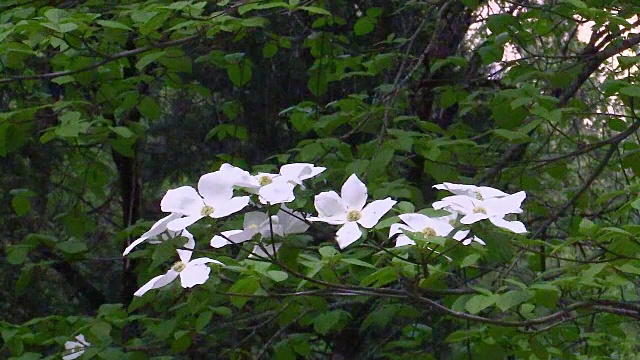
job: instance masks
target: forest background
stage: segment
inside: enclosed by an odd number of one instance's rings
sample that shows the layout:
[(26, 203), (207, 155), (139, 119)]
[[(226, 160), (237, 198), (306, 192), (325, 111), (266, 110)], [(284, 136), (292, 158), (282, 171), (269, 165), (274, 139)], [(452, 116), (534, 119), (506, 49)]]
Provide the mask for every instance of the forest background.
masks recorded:
[[(270, 1), (4, 0), (0, 5), (0, 272), (0, 357), (20, 359), (58, 358), (65, 353), (65, 343), (82, 333), (89, 344), (83, 358), (118, 359), (254, 358), (413, 359), (634, 359), (639, 351), (640, 164), (638, 55), (639, 0), (450, 0)], [(140, 246), (129, 257), (122, 257), (123, 249), (163, 216), (159, 202), (169, 188), (195, 184), (200, 176), (227, 162), (251, 171), (277, 172), (281, 164), (305, 162), (328, 168), (298, 194), (291, 208), (313, 214), (313, 193), (338, 188), (354, 172), (366, 182), (371, 199), (394, 198), (399, 204), (356, 245), (338, 250), (331, 227), (314, 223), (307, 234), (287, 237), (278, 261), (257, 261), (236, 247), (213, 249), (203, 240), (196, 249), (228, 266), (214, 267), (206, 284), (186, 290), (175, 284), (134, 299), (134, 291), (175, 262), (175, 242)], [(491, 186), (510, 193), (527, 192), (520, 216), (530, 232), (519, 235), (479, 224), (472, 228), (487, 244), (465, 246), (451, 239), (428, 239), (415, 246), (396, 248), (388, 230), (402, 212), (422, 211), (444, 195), (431, 186), (444, 182)], [(194, 228), (196, 238), (209, 239), (215, 231), (239, 228), (242, 217), (233, 217)], [(429, 246), (445, 251), (451, 260), (435, 255)]]

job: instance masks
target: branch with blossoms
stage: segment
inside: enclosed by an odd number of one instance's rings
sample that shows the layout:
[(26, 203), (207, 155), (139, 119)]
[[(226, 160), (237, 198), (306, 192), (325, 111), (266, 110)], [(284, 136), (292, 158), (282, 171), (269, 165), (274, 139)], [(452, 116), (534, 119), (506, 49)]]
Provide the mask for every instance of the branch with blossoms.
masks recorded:
[[(252, 174), (240, 168), (224, 163), (218, 171), (201, 176), (196, 187), (183, 186), (167, 191), (161, 201), (161, 209), (169, 215), (158, 221), (123, 252), (125, 256), (142, 243), (157, 244), (177, 237), (182, 239), (184, 245), (176, 250), (179, 260), (173, 264), (165, 274), (155, 276), (133, 294), (139, 297), (154, 289), (165, 287), (179, 278), (182, 288), (191, 288), (205, 283), (209, 278), (212, 265), (223, 269), (227, 264), (209, 257), (192, 258), (196, 248), (196, 241), (189, 228), (203, 219), (223, 219), (239, 213), (250, 207), (258, 209), (244, 212), (241, 229), (219, 231), (210, 238), (209, 243), (214, 252), (206, 251), (208, 255), (227, 246), (242, 248), (244, 243), (254, 241), (252, 250), (248, 250), (247, 261), (267, 261), (288, 274), (304, 282), (318, 286), (321, 290), (287, 292), (291, 294), (314, 296), (321, 293), (339, 296), (370, 296), (400, 298), (432, 307), (430, 300), (422, 296), (423, 288), (391, 288), (337, 284), (316, 278), (313, 273), (306, 274), (289, 266), (278, 259), (277, 254), (293, 235), (306, 234), (312, 225), (317, 229), (321, 223), (337, 227), (334, 240), (338, 249), (342, 250), (368, 246), (358, 242), (369, 233), (374, 232), (382, 221), (388, 222), (394, 218), (383, 219), (397, 204), (396, 200), (388, 198), (370, 201), (367, 186), (354, 174), (348, 177), (338, 193), (334, 191), (319, 192), (314, 199), (315, 216), (287, 206), (300, 196), (298, 189), (306, 189), (304, 182), (323, 173), (325, 168), (306, 163), (295, 163), (282, 166), (278, 173), (262, 173)], [(454, 194), (433, 203), (433, 210), (446, 215), (431, 216), (418, 212), (397, 214), (400, 221), (389, 225), (388, 240), (395, 243), (393, 247), (377, 245), (382, 251), (392, 254), (397, 249), (407, 249), (415, 246), (422, 247), (430, 254), (453, 261), (446, 253), (452, 248), (441, 250), (444, 240), (449, 239), (462, 246), (482, 246), (487, 243), (472, 232), (471, 225), (484, 220), (497, 227), (519, 234), (527, 232), (523, 222), (504, 219), (508, 215), (522, 213), (521, 205), (526, 196), (524, 192), (509, 194), (493, 188), (444, 183), (434, 187)], [(414, 264), (427, 271), (429, 256)], [(345, 261), (358, 266), (373, 266), (356, 259)], [(406, 256), (393, 255), (400, 261), (407, 261)], [(228, 296), (235, 296), (231, 290)]]

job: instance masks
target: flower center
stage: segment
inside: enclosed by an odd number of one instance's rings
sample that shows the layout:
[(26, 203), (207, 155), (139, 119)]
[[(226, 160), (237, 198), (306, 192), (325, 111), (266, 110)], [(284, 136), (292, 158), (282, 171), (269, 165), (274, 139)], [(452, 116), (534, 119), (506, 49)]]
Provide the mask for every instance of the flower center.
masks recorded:
[(479, 206), (475, 206), (473, 210), (473, 213), (478, 213), (487, 214), (487, 210), (483, 207)]
[(480, 192), (475, 192), (476, 196), (476, 199), (479, 200), (484, 200), (483, 197)]
[(202, 207), (201, 211), (201, 215), (204, 216), (208, 216), (212, 214), (215, 210), (212, 206), (206, 205)]
[(258, 225), (254, 224), (252, 224), (248, 226), (248, 229), (255, 230), (258, 228)]
[(186, 265), (184, 262), (181, 261), (177, 261), (172, 267), (173, 270), (177, 272), (180, 272), (185, 269)]
[(430, 227), (427, 227), (422, 230), (422, 233), (425, 238), (433, 237), (437, 235), (435, 230), (434, 229)]
[(259, 184), (260, 186), (264, 186), (272, 183), (273, 182), (271, 178), (269, 176), (263, 175), (265, 176), (261, 176), (259, 180)]
[(347, 216), (347, 221), (351, 222), (360, 220), (362, 216), (362, 214), (357, 210), (352, 210), (348, 212), (346, 218)]

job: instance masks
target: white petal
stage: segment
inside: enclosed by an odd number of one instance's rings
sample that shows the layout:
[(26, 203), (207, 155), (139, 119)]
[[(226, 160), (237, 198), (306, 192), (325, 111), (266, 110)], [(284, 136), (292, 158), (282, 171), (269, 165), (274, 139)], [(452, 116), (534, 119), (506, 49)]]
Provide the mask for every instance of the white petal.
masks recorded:
[(133, 242), (128, 246), (125, 249), (123, 253), (123, 256), (125, 256), (134, 248), (138, 245), (146, 240), (148, 238), (142, 237)]
[(280, 174), (284, 177), (290, 180), (294, 181), (299, 184), (300, 181), (308, 179), (317, 175), (324, 171), (327, 168), (321, 167), (316, 167), (312, 164), (308, 163), (294, 163), (292, 164), (283, 165), (280, 170)]
[(408, 245), (415, 245), (415, 242), (405, 235), (401, 235), (397, 237), (395, 247), (398, 247)]
[(426, 226), (427, 228), (428, 217), (422, 214), (416, 213), (410, 213), (406, 214), (402, 214), (398, 217), (410, 227), (412, 232), (421, 232)]
[(198, 183), (198, 191), (207, 205), (215, 206), (217, 204), (229, 200), (233, 195), (233, 179), (228, 173), (218, 172), (209, 173), (201, 176)]
[(249, 196), (242, 196), (238, 197), (233, 197), (221, 203), (217, 203), (214, 207), (214, 212), (210, 216), (213, 218), (218, 218), (225, 217), (241, 210), (248, 205), (250, 200)]
[(430, 227), (431, 228), (435, 231), (437, 236), (441, 236), (445, 237), (449, 235), (450, 232), (454, 229), (448, 221), (442, 220), (439, 218), (427, 218), (427, 222), (426, 227)]
[(193, 249), (195, 246), (195, 241), (193, 236), (188, 230), (184, 229), (179, 235), (179, 236), (187, 238), (187, 242), (186, 243), (183, 247), (190, 249)]
[(225, 163), (221, 165), (219, 172), (227, 175), (233, 184), (233, 185), (246, 188), (259, 188), (260, 186), (257, 180), (247, 171), (235, 166)]
[(343, 249), (359, 239), (363, 235), (357, 223), (355, 222), (348, 222), (341, 227), (338, 231), (336, 235), (337, 235), (337, 241), (340, 248)]
[(90, 346), (92, 345), (88, 342), (86, 340), (83, 334), (80, 334), (75, 337), (81, 345), (86, 346)]
[(489, 218), (489, 215), (481, 213), (472, 213), (470, 214), (465, 216), (460, 219), (460, 222), (464, 224), (470, 224)]
[(244, 233), (244, 231), (242, 230), (231, 230), (227, 231), (223, 231), (221, 234), (224, 236), (216, 235), (211, 239), (210, 244), (212, 247), (216, 248), (220, 248), (226, 245), (231, 244), (227, 239), (229, 239), (234, 235)]
[(453, 236), (453, 240), (454, 239), (458, 241), (461, 241), (466, 238), (470, 231), (468, 230), (459, 230), (461, 231), (457, 231)]
[(179, 273), (171, 269), (165, 274), (153, 278), (134, 293), (134, 295), (139, 297), (145, 294), (147, 291), (165, 286), (171, 282), (177, 277)]
[[(271, 257), (279, 250), (282, 245), (282, 243), (267, 244), (263, 243), (262, 246), (256, 245), (254, 247), (251, 254), (249, 256), (250, 258), (255, 257), (264, 257), (266, 258)], [(275, 251), (274, 253), (274, 249), (275, 247)]]
[(293, 212), (286, 208), (284, 209), (299, 217), (297, 217), (289, 214), (281, 209), (277, 214), (279, 222), (282, 227), (283, 235), (292, 234), (302, 233), (306, 232), (309, 227), (309, 224), (300, 219), (304, 219), (304, 214), (297, 212)]
[(295, 200), (294, 190), (296, 185), (286, 181), (282, 177), (278, 177), (270, 184), (264, 186), (260, 188), (259, 192), (260, 198), (261, 203), (265, 204), (267, 203), (274, 204), (278, 204), (290, 202)]
[(199, 213), (204, 203), (202, 198), (196, 191), (195, 189), (189, 186), (184, 186), (174, 189), (168, 190), (161, 201), (161, 210), (164, 212), (178, 213), (184, 215), (193, 215)]
[(190, 266), (195, 265), (205, 265), (209, 263), (214, 263), (220, 265), (225, 266), (222, 262), (212, 259), (205, 257), (201, 257), (203, 258), (199, 258), (191, 260), (188, 265)]
[(346, 218), (346, 212), (345, 214), (333, 217), (307, 217), (307, 221), (314, 222), (324, 222), (333, 225), (339, 225), (344, 224), (348, 222)]
[(193, 266), (190, 262), (180, 273), (181, 284), (183, 288), (190, 288), (196, 285), (204, 284), (208, 279), (211, 269), (207, 265), (199, 264), (201, 265), (194, 264)]
[(178, 254), (181, 261), (186, 264), (187, 263), (189, 262), (193, 253), (193, 251), (189, 250), (177, 249)]
[(404, 224), (399, 223), (395, 223), (390, 226), (389, 237), (390, 238), (394, 235), (399, 234), (403, 234), (403, 230), (406, 230), (410, 232), (417, 232), (417, 230), (415, 230)]
[(358, 177), (353, 173), (346, 181), (343, 185), (341, 191), (341, 195), (342, 201), (346, 207), (350, 210), (362, 210), (366, 202), (368, 196), (367, 193), (367, 188), (365, 184), (360, 181)]
[(362, 216), (358, 221), (359, 224), (366, 228), (371, 228), (377, 224), (382, 216), (386, 214), (396, 203), (396, 201), (389, 198), (385, 198), (387, 199), (373, 201), (373, 202), (368, 204), (361, 212)]
[(183, 230), (187, 227), (191, 225), (201, 219), (203, 216), (199, 214), (195, 215), (181, 218), (180, 219), (176, 219), (172, 221), (167, 224), (167, 228), (172, 231), (178, 232)]
[(488, 219), (494, 224), (494, 225), (511, 231), (515, 233), (526, 233), (527, 231), (525, 226), (522, 222), (518, 221), (508, 221), (501, 217), (492, 217)]
[(179, 218), (183, 215), (175, 213), (171, 213), (173, 214), (168, 215), (154, 223), (148, 231), (141, 235), (141, 237), (151, 238), (156, 236), (162, 233), (167, 230), (167, 224), (171, 221)]
[(244, 214), (243, 225), (243, 229), (247, 230), (251, 228), (257, 228), (263, 223), (268, 220), (268, 215), (264, 213), (260, 212), (248, 212)]
[(476, 236), (473, 236), (473, 241), (476, 242), (477, 242), (482, 245), (486, 245), (486, 243), (481, 239)]
[(336, 192), (332, 191), (323, 192), (315, 196), (314, 204), (320, 218), (331, 218), (339, 216), (346, 216), (347, 210), (340, 197)]

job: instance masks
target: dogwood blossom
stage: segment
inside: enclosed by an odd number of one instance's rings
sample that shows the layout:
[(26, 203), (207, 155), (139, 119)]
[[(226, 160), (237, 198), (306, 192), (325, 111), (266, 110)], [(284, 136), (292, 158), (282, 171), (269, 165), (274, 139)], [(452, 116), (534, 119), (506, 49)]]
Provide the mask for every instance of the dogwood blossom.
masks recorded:
[(167, 229), (167, 224), (172, 221), (181, 217), (181, 215), (172, 213), (156, 222), (151, 228), (140, 237), (131, 243), (123, 252), (124, 257), (138, 245), (145, 241), (146, 241), (152, 244), (157, 244), (174, 237), (179, 236), (187, 238), (188, 240), (184, 247), (191, 249), (196, 245), (192, 234), (185, 229), (180, 231), (172, 231)]
[(498, 198), (510, 195), (506, 193), (494, 188), (483, 186), (468, 185), (460, 184), (456, 184), (445, 182), (442, 184), (438, 184), (433, 186), (434, 188), (442, 190), (446, 190), (452, 192), (453, 194), (470, 196), (479, 200), (484, 200), (492, 198)]
[[(302, 220), (304, 217), (302, 213), (292, 211), (284, 206), (281, 208), (275, 217), (276, 222), (273, 224), (279, 226), (276, 228), (282, 232), (278, 235), (285, 236), (295, 234), (303, 233), (307, 231), (309, 227), (309, 224)], [(256, 244), (250, 257), (258, 256), (267, 257), (271, 257), (279, 250), (282, 245), (282, 242), (275, 242), (271, 244)], [(263, 238), (267, 238), (270, 236), (263, 236)], [(277, 230), (274, 227), (274, 232)]]
[(525, 192), (521, 191), (504, 197), (481, 200), (464, 195), (456, 195), (444, 198), (440, 201), (434, 202), (432, 206), (435, 209), (445, 209), (461, 213), (464, 216), (459, 220), (463, 224), (471, 224), (481, 220), (487, 219), (496, 226), (509, 230), (516, 233), (523, 233), (527, 231), (523, 223), (518, 221), (510, 221), (503, 219), (506, 214), (520, 213), (523, 211), (520, 207), (522, 202), (526, 196)]
[(415, 242), (403, 233), (403, 230), (416, 233), (422, 233), (425, 238), (436, 236), (445, 237), (449, 235), (455, 228), (450, 224), (448, 216), (434, 218), (418, 213), (401, 214), (399, 217), (405, 224), (397, 223), (391, 225), (389, 235), (390, 238), (396, 234), (400, 234), (396, 240), (396, 247), (407, 245), (415, 245)]
[(214, 218), (219, 218), (227, 216), (236, 212), (248, 205), (250, 197), (246, 196), (233, 197), (234, 178), (229, 175), (233, 172), (219, 171), (203, 175), (198, 182), (198, 191), (189, 186), (184, 186), (167, 191), (161, 202), (161, 209), (165, 212), (169, 212), (185, 216), (184, 217), (172, 220), (167, 224), (167, 228), (172, 231), (179, 231), (184, 229), (204, 217), (208, 216)]
[(232, 230), (224, 231), (219, 235), (214, 236), (210, 243), (212, 247), (219, 248), (232, 243), (240, 243), (252, 239), (255, 235), (260, 234), (262, 238), (270, 238), (272, 233), (275, 235), (284, 236), (291, 234), (300, 233), (304, 232), (308, 229), (309, 225), (295, 216), (296, 214), (302, 218), (302, 214), (293, 212), (285, 207), (269, 219), (266, 213), (256, 212), (250, 212), (245, 214), (242, 230)]
[(177, 249), (180, 260), (173, 265), (164, 275), (154, 277), (134, 293), (134, 295), (140, 297), (150, 290), (166, 286), (179, 276), (182, 288), (190, 288), (196, 285), (203, 284), (208, 278), (211, 270), (207, 264), (214, 263), (225, 266), (224, 264), (216, 260), (204, 257), (191, 260), (193, 251)]
[(86, 348), (92, 345), (88, 342), (87, 342), (83, 334), (78, 335), (74, 338), (78, 341), (69, 341), (65, 342), (65, 355), (61, 358), (64, 360), (72, 360), (77, 358), (81, 356), (85, 352)]
[(307, 179), (314, 177), (327, 169), (323, 167), (318, 167), (309, 163), (294, 163), (283, 165), (280, 169), (279, 174), (261, 173), (257, 175), (258, 180), (261, 186), (259, 190), (260, 200), (264, 204), (268, 203), (273, 204), (287, 203), (295, 200), (294, 190), (297, 185), (304, 186), (302, 182)]
[(371, 228), (377, 224), (381, 217), (391, 209), (397, 202), (389, 198), (382, 200), (376, 200), (365, 206), (368, 197), (366, 185), (361, 182), (355, 174), (352, 174), (343, 185), (341, 191), (341, 196), (334, 191), (323, 192), (315, 196), (315, 200), (314, 204), (319, 216), (306, 218), (310, 221), (319, 221), (328, 223), (334, 225), (344, 225), (337, 231), (337, 241), (341, 249), (345, 248), (360, 238), (362, 234), (359, 224), (366, 228)]

